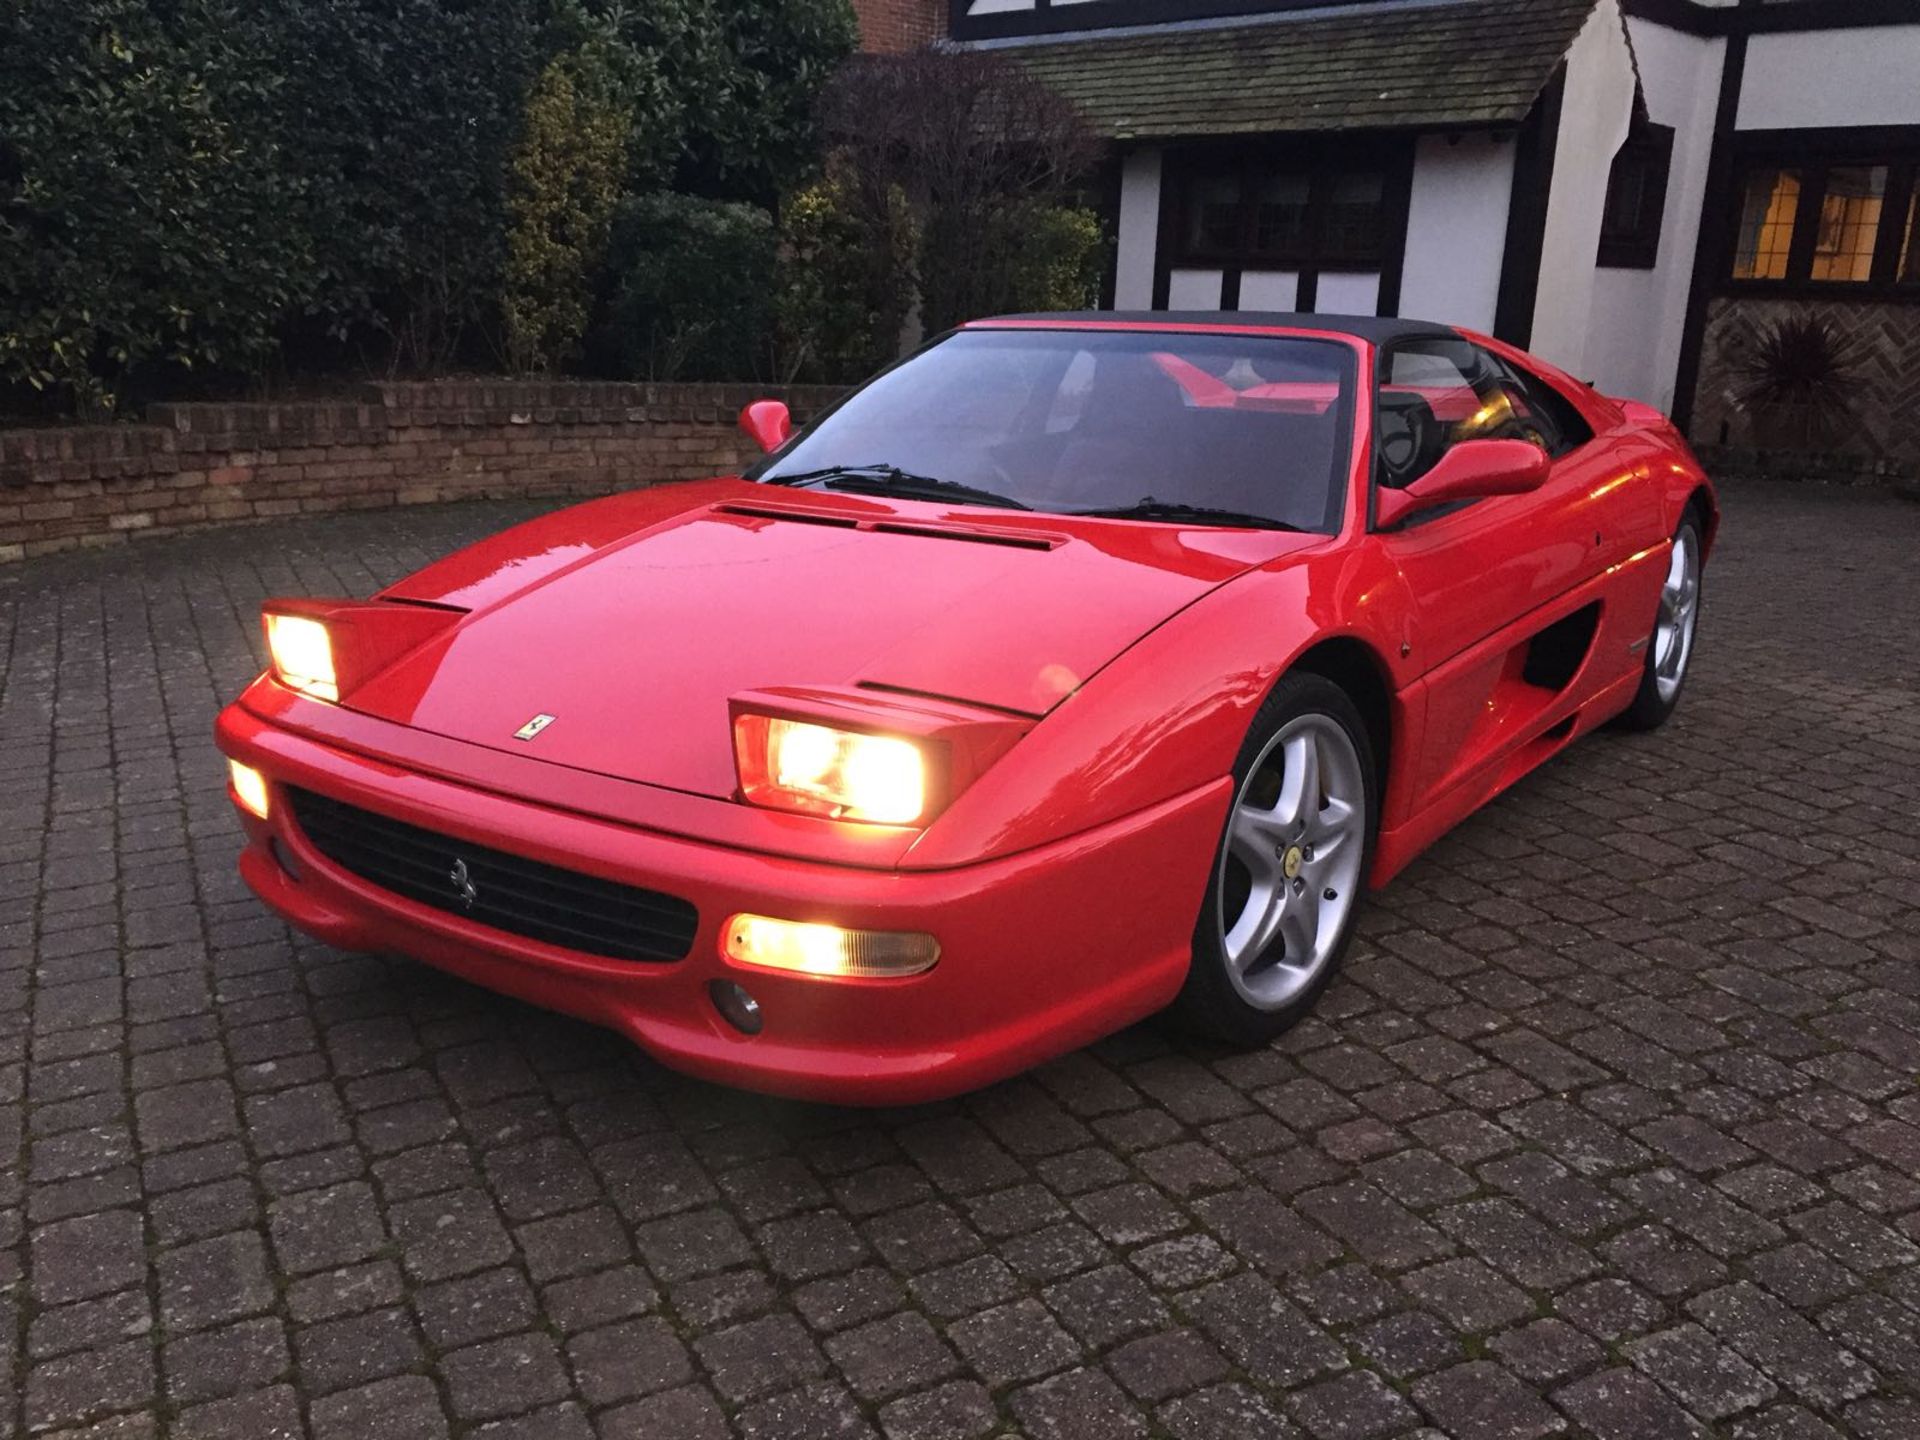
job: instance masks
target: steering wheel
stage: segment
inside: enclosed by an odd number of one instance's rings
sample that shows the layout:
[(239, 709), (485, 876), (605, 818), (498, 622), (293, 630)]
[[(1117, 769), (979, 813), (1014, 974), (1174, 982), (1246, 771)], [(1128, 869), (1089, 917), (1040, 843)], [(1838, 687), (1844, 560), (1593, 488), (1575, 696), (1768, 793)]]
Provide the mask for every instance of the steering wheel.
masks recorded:
[(1433, 422), (1429, 408), (1416, 397), (1409, 397), (1401, 403), (1389, 403), (1384, 395), (1375, 413), (1375, 447), (1383, 470), (1382, 483), (1389, 488), (1403, 488), (1421, 474), (1431, 446)]

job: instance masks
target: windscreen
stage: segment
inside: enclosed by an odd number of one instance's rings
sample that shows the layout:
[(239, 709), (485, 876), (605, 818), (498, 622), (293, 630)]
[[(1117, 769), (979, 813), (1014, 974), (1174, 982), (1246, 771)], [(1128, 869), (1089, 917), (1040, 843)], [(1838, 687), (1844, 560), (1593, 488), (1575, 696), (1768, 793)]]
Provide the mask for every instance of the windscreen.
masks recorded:
[(813, 425), (755, 474), (766, 483), (866, 490), (1046, 512), (1187, 523), (1260, 524), (1324, 533), (1338, 530), (1351, 426), (1353, 351), (1336, 340), (1132, 331), (981, 329), (958, 332), (884, 373)]

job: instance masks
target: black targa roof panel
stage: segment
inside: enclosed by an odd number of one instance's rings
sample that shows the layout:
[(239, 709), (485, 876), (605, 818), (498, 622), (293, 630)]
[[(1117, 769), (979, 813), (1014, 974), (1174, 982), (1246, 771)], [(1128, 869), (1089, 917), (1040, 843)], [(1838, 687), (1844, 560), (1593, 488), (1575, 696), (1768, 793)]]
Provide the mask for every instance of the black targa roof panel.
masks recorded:
[(1139, 328), (1159, 328), (1196, 325), (1238, 327), (1283, 327), (1353, 336), (1378, 346), (1397, 340), (1427, 338), (1459, 338), (1455, 328), (1432, 322), (1392, 317), (1242, 311), (1099, 311), (1047, 312), (989, 317), (972, 323), (972, 329), (1014, 322), (1026, 325), (1057, 325), (1064, 328), (1095, 323), (1117, 323)]

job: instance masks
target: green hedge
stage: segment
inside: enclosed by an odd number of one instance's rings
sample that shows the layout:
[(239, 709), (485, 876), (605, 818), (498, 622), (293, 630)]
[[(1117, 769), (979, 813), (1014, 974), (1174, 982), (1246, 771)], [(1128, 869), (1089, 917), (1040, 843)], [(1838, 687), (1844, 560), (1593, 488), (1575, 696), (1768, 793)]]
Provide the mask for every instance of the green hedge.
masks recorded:
[[(983, 311), (1090, 305), (1107, 248), (1096, 216), (1074, 205), (1065, 179), (1085, 147), (1064, 104), (1003, 59), (938, 52), (848, 60), (857, 32), (846, 0), (0, 0), (0, 408), (37, 393), (41, 405), (100, 415), (132, 400), (337, 374), (584, 370), (613, 377), (851, 381), (891, 361), (914, 315), (932, 329)], [(824, 151), (820, 130), (842, 120)]]
[[(610, 83), (591, 98), (616, 113), (622, 194), (667, 187), (767, 206), (804, 176), (812, 154), (811, 93), (855, 43), (849, 0), (207, 0), (8, 0), (0, 6), (0, 385), (35, 388), (81, 411), (108, 410), (121, 395), (160, 392), (209, 371), (242, 379), (289, 369), (486, 367), (564, 364), (576, 355), (601, 268), (609, 213), (573, 215), (582, 176), (605, 159), (557, 154), (552, 76), (579, 81), (588, 56)], [(508, 326), (511, 281), (534, 295), (517, 329)]]

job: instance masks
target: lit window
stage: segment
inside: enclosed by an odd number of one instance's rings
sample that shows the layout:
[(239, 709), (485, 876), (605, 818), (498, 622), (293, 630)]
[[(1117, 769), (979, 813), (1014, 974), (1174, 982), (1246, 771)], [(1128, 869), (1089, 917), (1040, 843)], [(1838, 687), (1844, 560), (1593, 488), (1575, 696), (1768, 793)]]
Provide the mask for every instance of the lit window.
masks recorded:
[(1799, 170), (1762, 169), (1750, 174), (1743, 199), (1734, 267), (1734, 278), (1760, 280), (1786, 279), (1802, 181)]
[(1863, 283), (1870, 281), (1888, 178), (1888, 166), (1840, 166), (1828, 171), (1811, 271), (1811, 279)]

